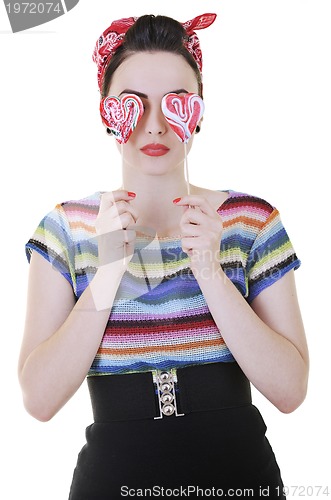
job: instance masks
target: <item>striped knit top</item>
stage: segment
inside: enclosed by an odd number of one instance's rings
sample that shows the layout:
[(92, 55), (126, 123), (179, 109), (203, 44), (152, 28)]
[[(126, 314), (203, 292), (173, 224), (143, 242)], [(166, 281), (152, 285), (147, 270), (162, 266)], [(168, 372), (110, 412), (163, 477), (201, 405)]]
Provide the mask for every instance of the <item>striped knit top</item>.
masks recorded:
[[(182, 251), (180, 238), (159, 238), (138, 233), (134, 255), (121, 281), (99, 349), (87, 375), (107, 375), (175, 368), (196, 364), (216, 362), (234, 362), (233, 357), (212, 317), (200, 288), (190, 269), (188, 255)], [(266, 201), (257, 197), (228, 190), (228, 197), (217, 210), (223, 222), (223, 232), (220, 244), (221, 265), (226, 274), (249, 303), (263, 290), (279, 279), (290, 270), (298, 268), (300, 264), (277, 210)], [(77, 300), (93, 278), (98, 265), (98, 253), (94, 226), (99, 207), (101, 192), (80, 200), (61, 203), (43, 218), (33, 235), (26, 245), (26, 253), (29, 261), (33, 250), (37, 251), (69, 281)]]

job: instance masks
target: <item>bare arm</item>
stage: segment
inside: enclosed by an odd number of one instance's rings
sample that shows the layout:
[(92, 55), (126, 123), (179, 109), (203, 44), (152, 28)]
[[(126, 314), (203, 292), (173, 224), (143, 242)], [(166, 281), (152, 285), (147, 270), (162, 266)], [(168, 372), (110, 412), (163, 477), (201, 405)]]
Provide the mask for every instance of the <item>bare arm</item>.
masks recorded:
[[(68, 400), (76, 391), (83, 381), (91, 365), (97, 351), (109, 317), (111, 304), (118, 285), (114, 276), (108, 275), (108, 282), (113, 284), (108, 296), (109, 300), (109, 307), (98, 311), (95, 305), (91, 288), (88, 286), (76, 304), (75, 299), (70, 285), (64, 277), (57, 271), (39, 254), (33, 252), (31, 259), (28, 292), (28, 303), (25, 329), (19, 362), (19, 378), (27, 411), (40, 420), (49, 420)], [(107, 271), (103, 269), (103, 275), (95, 276), (95, 280), (106, 279)]]
[(298, 304), (295, 286), (293, 270), (258, 295), (253, 301), (251, 307), (246, 301), (221, 269), (213, 279), (198, 281), (214, 319), (228, 347), (246, 375), (256, 388), (263, 394), (282, 412), (288, 413), (294, 410), (301, 404), (305, 397), (307, 389), (308, 371), (308, 352), (304, 329)]
[[(122, 202), (126, 195), (118, 191), (116, 197), (121, 200), (117, 207), (113, 198), (106, 195), (100, 208), (98, 225), (99, 237), (98, 243), (100, 260), (104, 263), (98, 269), (92, 281), (76, 302), (71, 286), (64, 277), (36, 252), (31, 253), (27, 308), (25, 330), (20, 354), (18, 372), (26, 409), (36, 418), (43, 421), (49, 420), (68, 400), (77, 390), (83, 381), (94, 359), (103, 335), (120, 281), (126, 268), (122, 260), (115, 260), (119, 255), (124, 256), (123, 246), (125, 239), (133, 239), (130, 243), (132, 249), (135, 236), (134, 231), (117, 231), (115, 240), (106, 236), (114, 230), (135, 222), (133, 211), (127, 202)], [(130, 260), (131, 250), (125, 264)], [(108, 257), (114, 252), (113, 258)]]

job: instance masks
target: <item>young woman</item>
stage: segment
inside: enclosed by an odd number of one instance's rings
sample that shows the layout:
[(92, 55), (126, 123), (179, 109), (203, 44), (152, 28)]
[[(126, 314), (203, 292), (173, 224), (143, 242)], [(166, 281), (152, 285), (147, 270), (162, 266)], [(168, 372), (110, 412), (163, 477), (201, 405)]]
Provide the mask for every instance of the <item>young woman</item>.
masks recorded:
[(206, 14), (184, 24), (163, 16), (146, 16), (115, 21), (98, 39), (93, 55), (98, 68), (98, 80), (101, 97), (135, 94), (143, 101), (144, 112), (128, 142), (122, 146), (123, 162), (123, 186), (111, 192), (97, 193), (80, 200), (61, 203), (44, 218), (27, 244), (30, 272), (26, 325), (19, 363), (19, 375), (26, 409), (41, 422), (51, 419), (77, 390), (87, 376), (95, 422), (86, 429), (86, 443), (79, 455), (70, 492), (70, 500), (113, 499), (144, 494), (161, 497), (163, 487), (168, 496), (201, 496), (203, 491), (214, 489), (215, 495), (243, 496), (246, 489), (254, 497), (283, 498), (281, 474), (271, 447), (265, 435), (266, 426), (250, 395), (250, 382), (281, 411), (286, 413), (294, 411), (305, 398), (308, 373), (308, 352), (296, 294), (293, 272), (300, 264), (276, 209), (264, 200), (244, 193), (212, 190), (192, 185), (188, 196), (184, 168), (184, 148), (167, 122), (161, 108), (161, 99), (169, 93), (202, 95), (201, 73), (202, 63), (200, 46), (195, 30), (209, 26), (217, 16)]

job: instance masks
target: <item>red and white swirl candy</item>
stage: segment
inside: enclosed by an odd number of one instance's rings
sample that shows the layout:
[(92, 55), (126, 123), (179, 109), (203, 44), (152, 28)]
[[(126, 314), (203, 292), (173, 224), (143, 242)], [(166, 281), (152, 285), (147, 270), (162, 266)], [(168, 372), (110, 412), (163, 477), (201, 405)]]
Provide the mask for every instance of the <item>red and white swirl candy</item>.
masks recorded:
[(180, 141), (184, 143), (188, 143), (198, 124), (204, 113), (204, 103), (202, 99), (199, 95), (192, 93), (188, 93), (183, 95), (179, 95), (175, 93), (169, 93), (163, 97), (161, 104), (162, 111), (168, 123), (177, 136)]
[(102, 99), (100, 103), (100, 112), (103, 123), (109, 128), (114, 135), (117, 141), (122, 144), (127, 142), (143, 114), (144, 110), (143, 104), (141, 100), (137, 95), (132, 94), (128, 94), (120, 97), (114, 96), (108, 96)]

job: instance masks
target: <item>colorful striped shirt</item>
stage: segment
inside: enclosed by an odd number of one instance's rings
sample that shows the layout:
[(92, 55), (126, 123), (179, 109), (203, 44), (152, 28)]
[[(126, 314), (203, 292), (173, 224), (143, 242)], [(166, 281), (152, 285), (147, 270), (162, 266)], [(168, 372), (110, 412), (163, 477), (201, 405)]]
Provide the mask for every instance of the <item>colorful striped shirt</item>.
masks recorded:
[[(181, 238), (161, 238), (140, 234), (138, 230), (134, 255), (120, 283), (99, 349), (87, 375), (105, 375), (147, 371), (155, 369), (170, 369), (196, 364), (218, 362), (234, 362), (233, 357), (212, 317), (200, 288), (190, 268), (188, 255), (181, 249)], [(220, 246), (220, 262), (225, 273), (249, 303), (263, 290), (279, 279), (291, 269), (297, 269), (300, 264), (276, 208), (261, 198), (229, 190), (227, 198), (217, 211), (223, 221), (223, 231)], [(29, 262), (32, 251), (36, 250), (52, 264), (70, 283), (77, 300), (93, 278), (98, 265), (98, 250), (95, 229), (95, 221), (98, 213), (101, 193), (97, 193), (77, 201), (68, 201), (60, 204), (43, 218), (32, 237), (26, 245), (26, 252)]]

